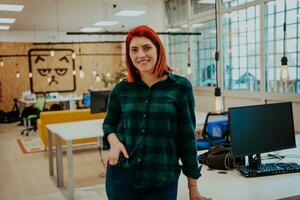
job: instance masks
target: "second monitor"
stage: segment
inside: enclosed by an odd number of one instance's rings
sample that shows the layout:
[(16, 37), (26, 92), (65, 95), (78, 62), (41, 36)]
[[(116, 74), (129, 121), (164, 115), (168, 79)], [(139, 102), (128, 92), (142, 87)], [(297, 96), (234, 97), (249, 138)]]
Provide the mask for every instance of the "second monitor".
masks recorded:
[(104, 91), (91, 91), (90, 94), (90, 107), (91, 113), (95, 113), (106, 112), (108, 100), (109, 96), (111, 91), (110, 90), (106, 90)]

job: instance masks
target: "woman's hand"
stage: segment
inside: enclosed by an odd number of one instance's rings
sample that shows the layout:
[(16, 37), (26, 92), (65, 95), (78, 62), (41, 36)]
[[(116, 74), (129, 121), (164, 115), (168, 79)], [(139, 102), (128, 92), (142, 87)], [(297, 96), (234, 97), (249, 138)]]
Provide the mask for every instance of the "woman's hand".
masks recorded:
[(190, 200), (213, 200), (210, 198), (208, 198), (201, 195), (198, 190), (197, 185), (193, 186), (190, 186), (189, 189), (189, 196)]
[(115, 144), (111, 145), (111, 147), (108, 153), (108, 158), (107, 163), (110, 165), (114, 165), (118, 164), (119, 160), (119, 157), (120, 153), (123, 153), (124, 157), (128, 159), (129, 157), (125, 147), (120, 141), (116, 142)]

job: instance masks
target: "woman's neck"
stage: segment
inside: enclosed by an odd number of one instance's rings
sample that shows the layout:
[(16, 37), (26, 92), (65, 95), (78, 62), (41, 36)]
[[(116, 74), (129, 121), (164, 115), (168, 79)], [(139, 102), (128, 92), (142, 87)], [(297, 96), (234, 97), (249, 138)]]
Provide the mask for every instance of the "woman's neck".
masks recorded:
[(151, 74), (141, 74), (141, 78), (143, 81), (145, 83), (150, 87), (156, 83), (160, 81), (165, 79), (166, 77), (166, 75), (164, 75), (160, 77), (155, 76), (155, 74), (153, 73)]

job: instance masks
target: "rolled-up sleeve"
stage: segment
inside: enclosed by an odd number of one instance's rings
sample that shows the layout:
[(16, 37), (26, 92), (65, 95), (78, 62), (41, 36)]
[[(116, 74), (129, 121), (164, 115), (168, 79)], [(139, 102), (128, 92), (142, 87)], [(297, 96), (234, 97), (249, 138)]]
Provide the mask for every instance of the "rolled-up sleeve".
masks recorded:
[(117, 94), (117, 85), (112, 91), (109, 98), (107, 107), (107, 111), (106, 116), (104, 120), (102, 128), (103, 130), (104, 135), (102, 139), (103, 141), (103, 149), (109, 149), (110, 147), (109, 143), (107, 139), (108, 135), (112, 133), (116, 133), (117, 131), (117, 127), (121, 117), (122, 112), (119, 98)]
[(179, 133), (179, 142), (178, 144), (179, 154), (182, 164), (182, 171), (186, 176), (191, 178), (198, 179), (201, 175), (197, 158), (196, 142), (194, 133), (195, 129), (195, 111), (194, 113), (195, 104), (192, 87), (188, 80), (187, 83), (183, 89), (182, 96), (182, 100), (180, 106), (180, 110), (178, 119)]

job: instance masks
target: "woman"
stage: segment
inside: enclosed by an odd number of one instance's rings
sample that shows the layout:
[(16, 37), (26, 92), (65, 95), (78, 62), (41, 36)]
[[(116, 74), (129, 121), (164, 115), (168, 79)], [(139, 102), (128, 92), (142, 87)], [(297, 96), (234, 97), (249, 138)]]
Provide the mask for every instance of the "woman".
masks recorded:
[[(108, 159), (108, 165), (106, 181), (106, 190), (109, 200), (133, 200), (137, 199), (150, 200), (162, 199), (167, 200), (177, 200), (178, 179), (181, 171), (187, 176), (190, 200), (209, 199), (200, 195), (197, 188), (197, 180), (201, 175), (198, 166), (194, 132), (195, 125), (194, 100), (191, 84), (187, 79), (173, 74), (167, 64), (164, 48), (156, 32), (147, 26), (139, 26), (129, 31), (126, 40), (126, 64), (128, 75), (127, 79), (117, 84), (110, 94), (107, 113), (103, 126), (104, 135), (103, 139), (104, 147), (109, 148)], [(181, 158), (182, 168), (178, 163)]]

